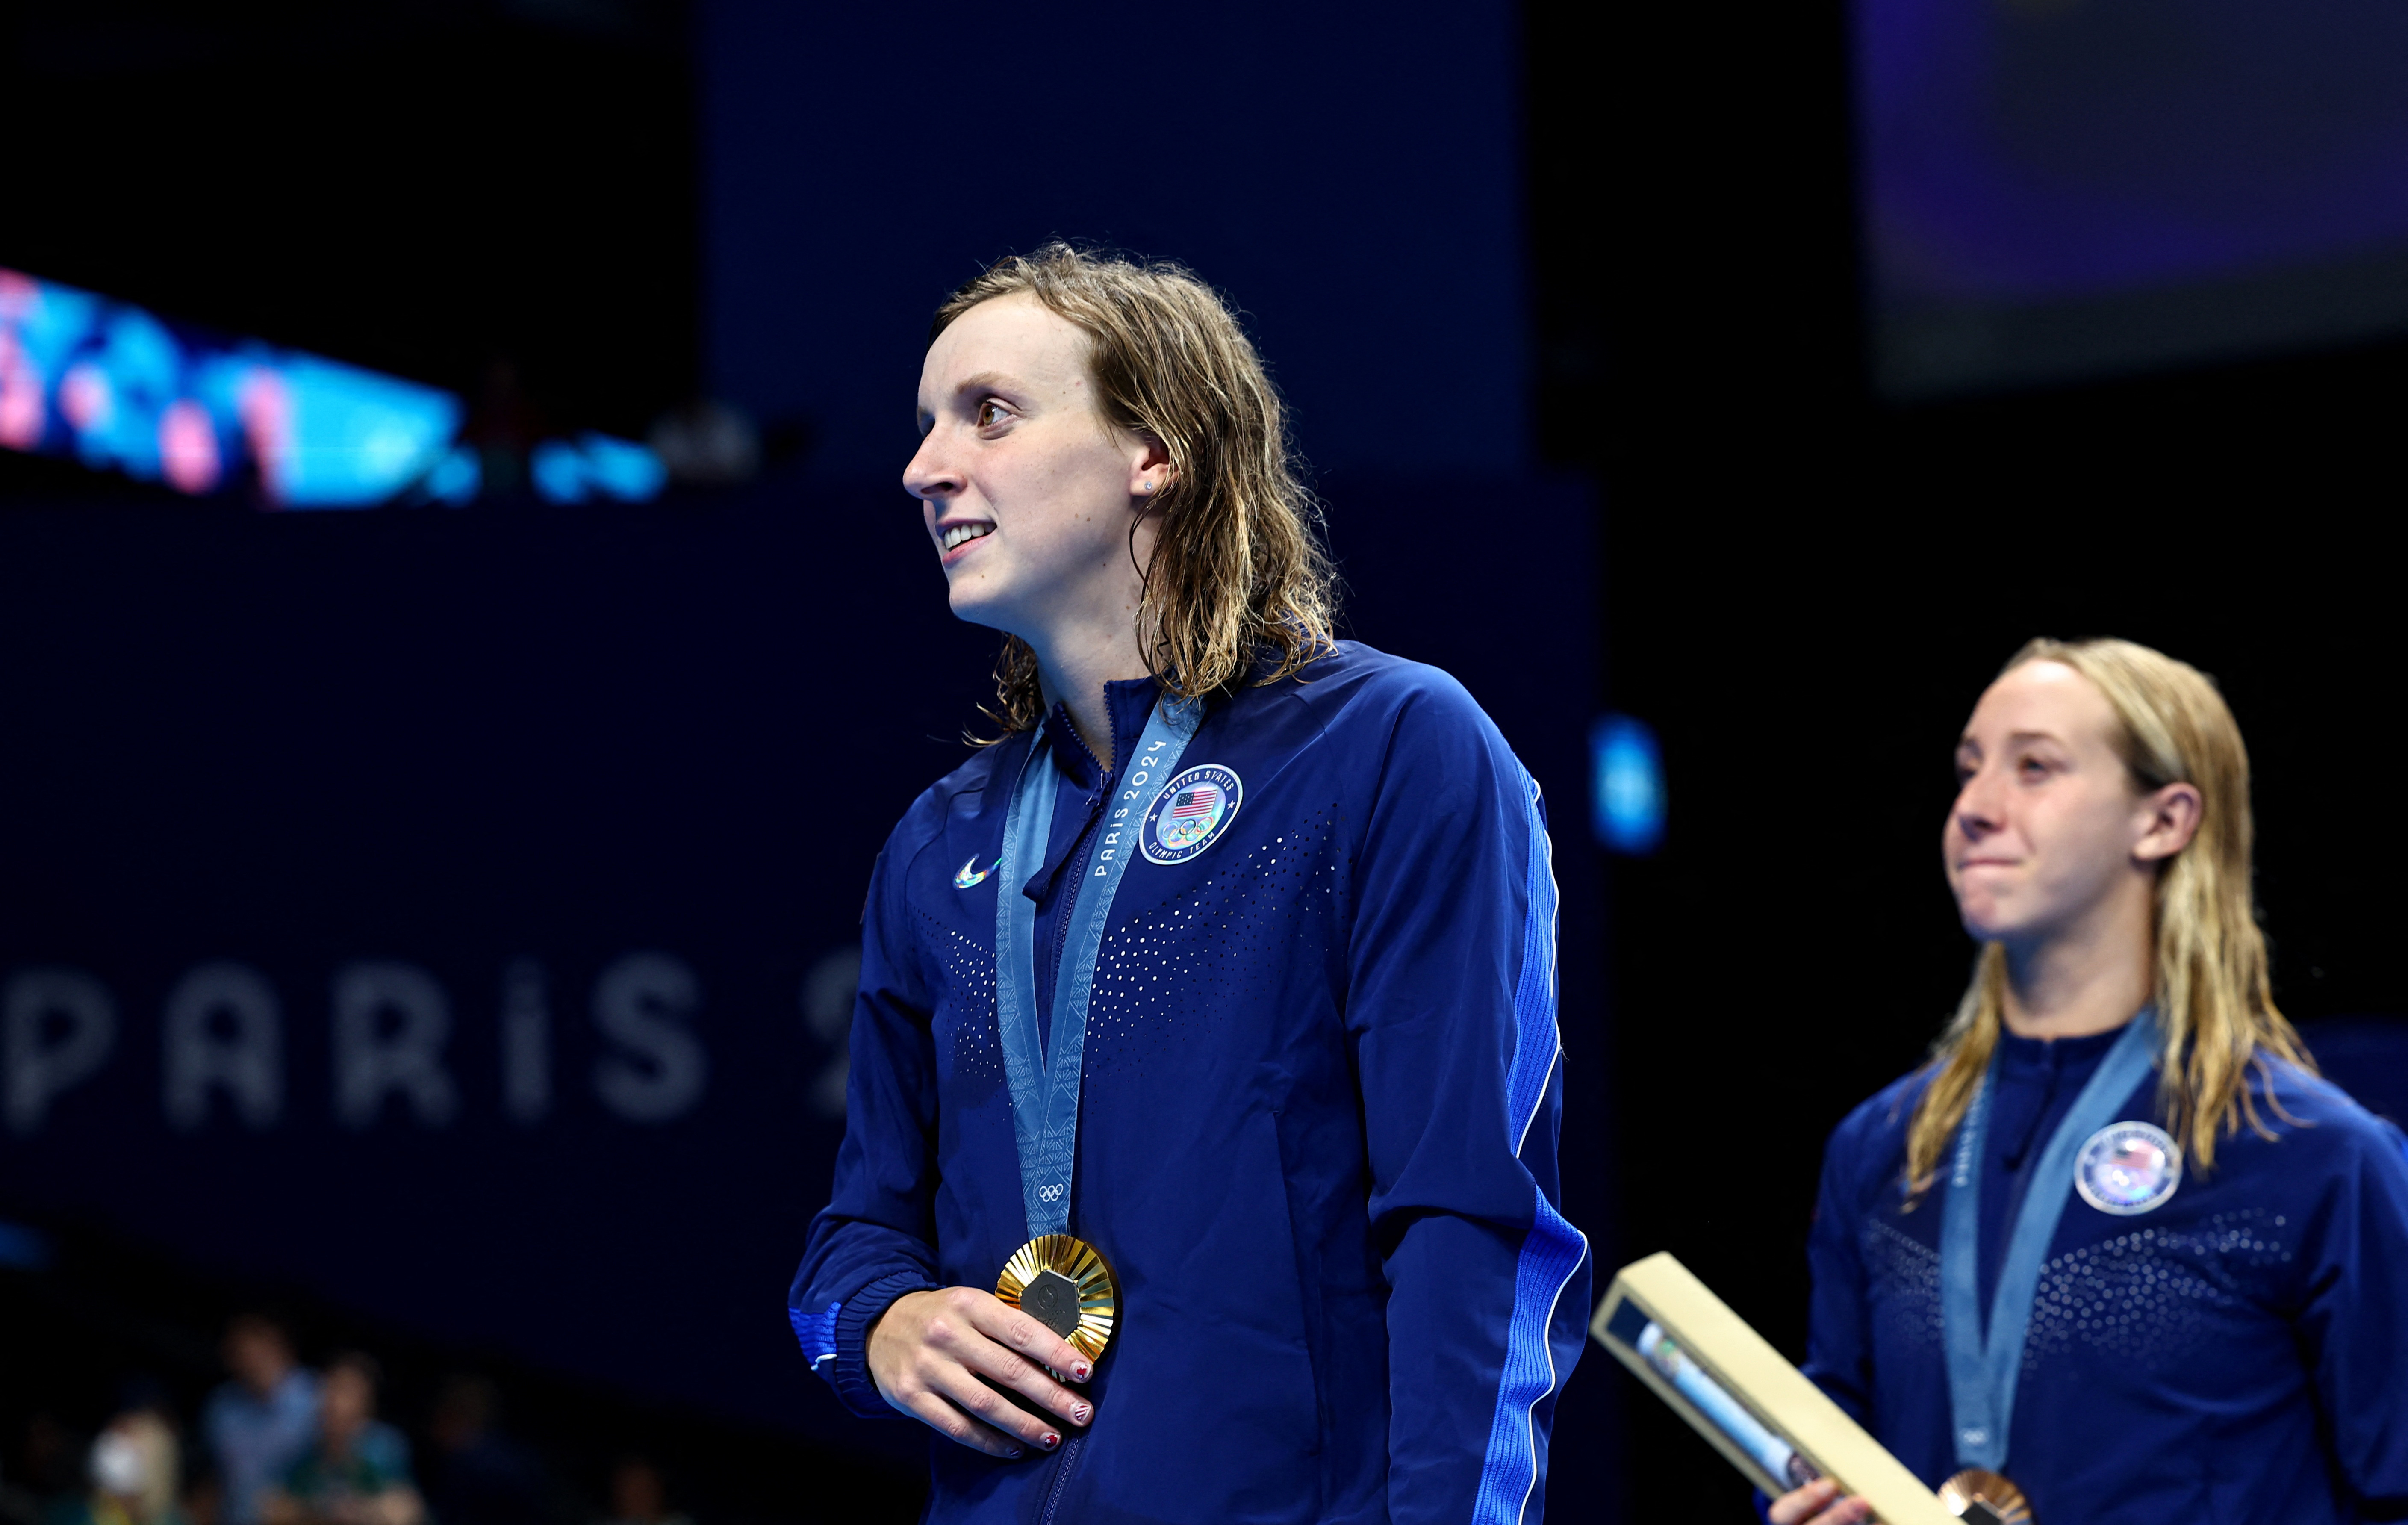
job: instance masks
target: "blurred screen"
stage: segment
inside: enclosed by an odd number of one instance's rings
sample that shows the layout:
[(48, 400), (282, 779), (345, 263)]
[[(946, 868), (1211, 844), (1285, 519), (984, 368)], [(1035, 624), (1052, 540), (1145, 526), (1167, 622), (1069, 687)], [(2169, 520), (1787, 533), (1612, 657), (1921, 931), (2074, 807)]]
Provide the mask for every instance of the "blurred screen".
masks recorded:
[(2047, 381), (2288, 348), (2349, 342), (2408, 330), (2408, 7), (2371, 0), (1855, 0), (1861, 187), (1873, 300), (1875, 372), (1883, 390), (1895, 397)]
[[(319, 357), (166, 322), (135, 306), (0, 267), (0, 447), (70, 457), (196, 496), (249, 488), (265, 507), (286, 509), (363, 508), (400, 501), (465, 503), (479, 496), (486, 476), (478, 452), (460, 441), (466, 410), (451, 392)], [(535, 445), (530, 477), (536, 495), (553, 502), (652, 498), (666, 482), (658, 457), (645, 446), (590, 433)]]

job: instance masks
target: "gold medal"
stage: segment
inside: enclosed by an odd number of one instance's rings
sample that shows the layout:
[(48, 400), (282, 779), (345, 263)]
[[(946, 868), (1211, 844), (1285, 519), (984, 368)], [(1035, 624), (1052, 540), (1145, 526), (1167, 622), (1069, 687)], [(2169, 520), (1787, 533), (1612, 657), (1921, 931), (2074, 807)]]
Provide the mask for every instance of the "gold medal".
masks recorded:
[(2033, 1525), (2033, 1517), (2028, 1499), (2012, 1481), (1993, 1472), (1969, 1468), (1950, 1477), (1938, 1491), (1939, 1500), (1953, 1514), (1976, 1525)]
[(999, 1277), (995, 1295), (1006, 1303), (1021, 1308), (1054, 1331), (1091, 1360), (1099, 1359), (1111, 1339), (1117, 1316), (1117, 1288), (1110, 1268), (1098, 1251), (1075, 1236), (1060, 1232), (1032, 1238), (1010, 1257)]

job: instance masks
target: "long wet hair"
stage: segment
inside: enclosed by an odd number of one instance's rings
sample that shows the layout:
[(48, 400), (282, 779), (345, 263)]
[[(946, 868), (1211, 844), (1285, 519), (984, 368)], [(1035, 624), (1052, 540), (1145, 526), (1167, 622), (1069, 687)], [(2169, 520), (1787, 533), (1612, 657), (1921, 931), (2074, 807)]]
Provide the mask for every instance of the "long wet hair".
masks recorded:
[[(2158, 867), (2153, 902), (2154, 996), (2160, 1029), (2158, 1108), (2193, 1170), (2211, 1169), (2216, 1142), (2246, 1126), (2271, 1138), (2252, 1093), (2251, 1077), (2267, 1082), (2269, 1061), (2280, 1059), (2313, 1072), (2313, 1060), (2272, 997), (2268, 949), (2252, 904), (2253, 827), (2247, 755), (2238, 726), (2212, 680), (2190, 666), (2130, 641), (2104, 639), (2069, 642), (2039, 638), (2016, 652), (2000, 676), (2029, 662), (2057, 662), (2078, 672), (2106, 698), (2118, 719), (2114, 743), (2137, 794), (2184, 781), (2199, 788), (2203, 809), (2193, 841)], [(1932, 1183), (1997, 1048), (2007, 985), (2005, 949), (1994, 942), (1984, 945), (1956, 1014), (1932, 1051), (1931, 1074), (1909, 1126), (1907, 1173), (1911, 1191), (1918, 1195)]]
[[(1160, 441), (1170, 464), (1162, 486), (1130, 521), (1131, 556), (1139, 525), (1151, 517), (1157, 525), (1155, 546), (1146, 564), (1136, 627), (1149, 669), (1169, 692), (1193, 698), (1283, 679), (1332, 648), (1337, 579), (1321, 541), (1322, 511), (1299, 475), (1288, 437), (1284, 406), (1230, 307), (1210, 287), (1181, 266), (1091, 252), (1056, 240), (1026, 255), (1009, 255), (951, 295), (936, 312), (929, 341), (972, 307), (1024, 292), (1084, 333), (1099, 411), (1111, 426)], [(1035, 652), (1020, 638), (1007, 635), (996, 669), (996, 702), (984, 712), (1009, 733), (1034, 728), (1045, 712)]]

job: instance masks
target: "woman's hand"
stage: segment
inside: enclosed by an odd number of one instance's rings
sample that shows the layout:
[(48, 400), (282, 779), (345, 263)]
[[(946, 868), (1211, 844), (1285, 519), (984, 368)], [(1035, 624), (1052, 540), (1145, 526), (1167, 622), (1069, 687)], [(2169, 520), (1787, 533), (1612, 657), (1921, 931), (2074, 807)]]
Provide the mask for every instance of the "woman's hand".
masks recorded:
[(1859, 1497), (1842, 1497), (1838, 1483), (1824, 1477), (1784, 1495), (1772, 1503), (1768, 1513), (1773, 1525), (1852, 1525), (1869, 1518), (1869, 1507)]
[(1088, 1360), (1036, 1319), (978, 1288), (955, 1287), (910, 1293), (896, 1299), (872, 1326), (867, 1336), (867, 1365), (879, 1389), (889, 1403), (962, 1444), (997, 1457), (1015, 1458), (1028, 1447), (1050, 1451), (1060, 1446), (1062, 1435), (1042, 1415), (1027, 1413), (982, 1378), (1021, 1394), (1072, 1426), (1085, 1426), (1093, 1417), (1091, 1402), (1051, 1379), (1047, 1368), (1083, 1383), (1092, 1373)]

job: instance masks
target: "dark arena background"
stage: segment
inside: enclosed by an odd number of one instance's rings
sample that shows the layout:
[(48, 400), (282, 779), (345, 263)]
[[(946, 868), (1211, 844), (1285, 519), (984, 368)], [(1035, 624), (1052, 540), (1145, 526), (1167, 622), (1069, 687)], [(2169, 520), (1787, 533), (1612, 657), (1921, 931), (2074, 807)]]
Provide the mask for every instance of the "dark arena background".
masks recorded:
[[(182, 1427), (190, 1525), (215, 1525), (198, 1417), (231, 1316), (270, 1311), (311, 1363), (366, 1349), (443, 1525), (763, 1525), (916, 1515), (923, 1431), (848, 1419), (798, 1357), (780, 1303), (841, 1134), (845, 1030), (867, 873), (888, 827), (978, 722), (993, 640), (952, 621), (901, 472), (929, 310), (985, 261), (1058, 235), (1185, 262), (1236, 298), (1290, 401), (1348, 586), (1348, 632), (1460, 676), (1546, 788), (1562, 889), (1565, 1206), (1600, 1269), (1670, 1248), (1793, 1357), (1804, 1345), (1804, 1242), (1823, 1136), (1855, 1101), (1919, 1060), (1969, 968), (1935, 853), (1956, 727), (1997, 666), (2031, 634), (2132, 636), (2214, 673), (2250, 740), (2278, 998), (2333, 1075), (2376, 1110), (2408, 1116), (2408, 996), (2393, 953), (2403, 894), (2365, 827), (2401, 742), (2397, 417), (2408, 401), (2408, 21), (2375, 0), (2270, 9), (2229, 0), (1833, 0), (1747, 10), (1492, 3), (1120, 12), (630, 0), (453, 0), (407, 7), (40, 1), (9, 12), (0, 88), (19, 132), (0, 200), (0, 1525), (44, 1525), (81, 1494), (87, 1446), (113, 1413), (148, 1404)], [(1558, 1520), (1753, 1518), (1745, 1485), (1595, 1349), (1561, 1399), (1547, 1503)]]

